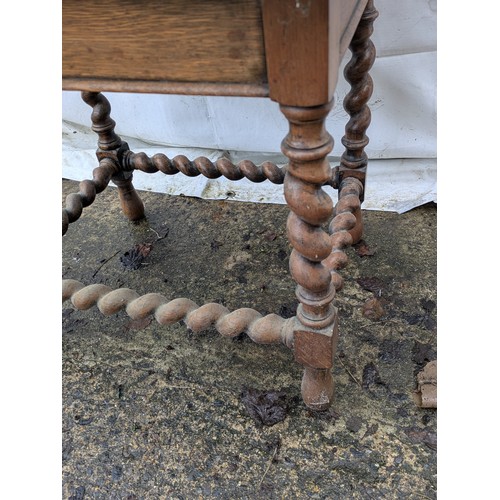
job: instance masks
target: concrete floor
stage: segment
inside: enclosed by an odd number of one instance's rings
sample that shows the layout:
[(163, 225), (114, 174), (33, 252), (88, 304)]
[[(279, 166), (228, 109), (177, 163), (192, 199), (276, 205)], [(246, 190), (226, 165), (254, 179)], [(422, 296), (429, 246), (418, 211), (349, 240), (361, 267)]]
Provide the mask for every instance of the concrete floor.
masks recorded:
[[(245, 336), (231, 340), (220, 336), (214, 329), (196, 335), (181, 324), (160, 327), (154, 320), (133, 321), (123, 312), (106, 318), (96, 308), (77, 312), (69, 301), (63, 304), (63, 391), (62, 496), (66, 499), (318, 498), (322, 499), (409, 498), (436, 498), (436, 409), (421, 409), (415, 402), (416, 374), (436, 356), (436, 205), (429, 204), (403, 214), (365, 211), (365, 247), (349, 250), (350, 263), (343, 272), (345, 287), (337, 296), (340, 319), (340, 337), (335, 367), (336, 399), (331, 411), (313, 415), (300, 400), (301, 369), (286, 346), (257, 346)], [(253, 307), (262, 313), (295, 314), (294, 285), (288, 273), (289, 246), (285, 234), (286, 206), (203, 200), (142, 192), (148, 219), (136, 225), (121, 216), (115, 189), (110, 187), (98, 196), (63, 238), (63, 278), (135, 289), (139, 293), (158, 292), (170, 298), (187, 297), (200, 304), (215, 300), (230, 308)], [(248, 389), (281, 393), (286, 418), (272, 426), (260, 425), (246, 409), (242, 395)], [(124, 259), (137, 244), (151, 244), (150, 252), (136, 270), (123, 266)], [(63, 197), (79, 190), (76, 182), (63, 181)]]

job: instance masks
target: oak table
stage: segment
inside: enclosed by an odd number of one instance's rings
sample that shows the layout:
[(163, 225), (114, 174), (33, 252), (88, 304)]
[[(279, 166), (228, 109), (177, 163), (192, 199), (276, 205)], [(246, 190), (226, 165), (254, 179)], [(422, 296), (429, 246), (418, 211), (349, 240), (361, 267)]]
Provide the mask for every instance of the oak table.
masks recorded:
[[(116, 184), (123, 212), (131, 221), (144, 218), (144, 206), (132, 183), (133, 170), (215, 178), (262, 180), (284, 185), (284, 195), (290, 210), (286, 231), (292, 247), (289, 272), (296, 283), (297, 316), (286, 319), (274, 314), (264, 316), (249, 307), (231, 312), (215, 302), (199, 306), (187, 298), (170, 300), (155, 292), (141, 296), (127, 288), (114, 290), (102, 284), (84, 284), (72, 279), (63, 279), (63, 301), (70, 300), (77, 309), (87, 309), (95, 305), (106, 315), (123, 310), (134, 319), (153, 315), (161, 325), (182, 321), (195, 332), (214, 326), (224, 336), (235, 336), (245, 332), (257, 343), (283, 343), (293, 350), (296, 361), (303, 365), (302, 394), (305, 405), (314, 410), (326, 410), (332, 403), (334, 391), (332, 369), (338, 336), (338, 314), (333, 302), (336, 292), (343, 286), (339, 270), (347, 264), (346, 247), (360, 240), (363, 228), (361, 212), (367, 163), (365, 148), (368, 142), (366, 133), (371, 117), (367, 103), (372, 93), (372, 81), (368, 73), (375, 59), (375, 49), (370, 37), (378, 13), (371, 0), (120, 0), (63, 0), (62, 89), (81, 91), (83, 100), (92, 107), (92, 129), (98, 134), (97, 163), (92, 179), (80, 182), (79, 192), (68, 195), (63, 210), (63, 235), (110, 182)], [(115, 132), (105, 91), (169, 94), (267, 97), (276, 102), (289, 123), (289, 131), (280, 146), (289, 163), (281, 168), (267, 161), (258, 166), (248, 159), (235, 165), (223, 157), (214, 163), (203, 157), (190, 160), (182, 155), (171, 159), (160, 153), (152, 157), (131, 151)], [(343, 73), (351, 87), (342, 105), (350, 116), (342, 142), (345, 148), (338, 166), (332, 168), (327, 158), (333, 147), (333, 139), (325, 128), (325, 120), (332, 107), (340, 63), (348, 48), (353, 54)], [(322, 186), (329, 185), (339, 190), (336, 206)]]

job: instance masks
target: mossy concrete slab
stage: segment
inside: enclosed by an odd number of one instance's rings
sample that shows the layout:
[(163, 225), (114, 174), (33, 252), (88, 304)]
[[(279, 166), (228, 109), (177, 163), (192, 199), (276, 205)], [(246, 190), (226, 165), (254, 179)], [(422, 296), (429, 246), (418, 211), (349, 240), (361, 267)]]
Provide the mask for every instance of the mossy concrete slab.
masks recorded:
[[(210, 330), (197, 335), (183, 325), (161, 326), (153, 320), (133, 321), (123, 312), (107, 318), (95, 308), (77, 312), (69, 301), (63, 304), (63, 449), (62, 492), (66, 499), (317, 498), (436, 498), (436, 410), (418, 408), (414, 398), (416, 375), (426, 362), (436, 358), (436, 207), (433, 203), (403, 214), (365, 211), (365, 247), (349, 249), (350, 263), (342, 272), (346, 283), (335, 299), (340, 313), (340, 339), (335, 363), (336, 399), (331, 410), (315, 415), (304, 406), (300, 397), (301, 367), (294, 362), (292, 352), (285, 347), (253, 344), (245, 335), (229, 340)], [(148, 218), (135, 225), (121, 216), (116, 189), (109, 187), (88, 207), (63, 238), (63, 278), (135, 289), (139, 293), (158, 292), (169, 298), (186, 297), (200, 304), (215, 300), (232, 309), (249, 306), (261, 312), (292, 316), (296, 306), (293, 283), (288, 273), (289, 246), (285, 229), (287, 206), (204, 200), (141, 192)], [(288, 404), (287, 418), (272, 426), (259, 426), (247, 412), (240, 397), (244, 388), (285, 392)], [(121, 258), (138, 244), (151, 244), (150, 252), (137, 269), (124, 268)], [(63, 181), (63, 197), (79, 190), (76, 182)]]

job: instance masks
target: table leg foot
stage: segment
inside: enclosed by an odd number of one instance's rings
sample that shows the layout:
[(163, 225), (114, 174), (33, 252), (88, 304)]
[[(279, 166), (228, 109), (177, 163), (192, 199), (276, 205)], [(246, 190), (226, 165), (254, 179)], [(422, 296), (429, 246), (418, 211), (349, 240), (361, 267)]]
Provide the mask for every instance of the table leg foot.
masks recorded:
[(128, 176), (120, 174), (120, 177), (113, 178), (113, 183), (117, 186), (122, 212), (130, 221), (138, 221), (145, 218), (145, 213), (144, 204), (134, 187), (132, 183), (132, 174), (127, 172)]
[(312, 410), (317, 411), (323, 411), (329, 408), (333, 402), (334, 394), (334, 383), (332, 374), (330, 369), (320, 369), (305, 367), (301, 387), (302, 397), (306, 406)]

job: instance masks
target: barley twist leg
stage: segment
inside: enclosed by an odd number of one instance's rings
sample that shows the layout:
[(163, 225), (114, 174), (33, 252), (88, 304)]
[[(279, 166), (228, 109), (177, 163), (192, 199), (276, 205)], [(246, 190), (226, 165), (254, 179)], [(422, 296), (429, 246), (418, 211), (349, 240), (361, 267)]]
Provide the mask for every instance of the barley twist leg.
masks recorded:
[(333, 140), (325, 128), (325, 119), (332, 106), (332, 102), (324, 105), (310, 108), (303, 107), (279, 106), (289, 122), (289, 132), (282, 144), (282, 152), (290, 159), (284, 182), (284, 193), (290, 212), (287, 223), (287, 233), (293, 248), (290, 258), (290, 271), (297, 284), (296, 294), (300, 303), (297, 310), (298, 327), (294, 334), (294, 358), (305, 367), (302, 383), (302, 395), (306, 405), (313, 410), (324, 410), (330, 406), (333, 400), (334, 386), (331, 371), (337, 340), (337, 313), (332, 303), (335, 293), (330, 270), (323, 262), (331, 253), (332, 247), (331, 236), (320, 227), (330, 219), (333, 212), (333, 201), (321, 187), (331, 176), (331, 169), (326, 157), (333, 147)]
[[(350, 117), (345, 129), (345, 134), (342, 140), (345, 149), (340, 162), (338, 182), (340, 195), (343, 178), (354, 177), (360, 180), (364, 188), (367, 166), (367, 156), (364, 150), (369, 141), (365, 133), (371, 121), (371, 113), (367, 103), (372, 94), (373, 88), (373, 82), (368, 72), (374, 63), (376, 52), (375, 47), (370, 38), (373, 31), (373, 24), (378, 15), (378, 11), (374, 8), (373, 1), (369, 0), (349, 47), (353, 56), (344, 69), (344, 76), (351, 86), (350, 92), (346, 96), (343, 103), (344, 108)], [(357, 222), (354, 228), (350, 231), (353, 239), (353, 243), (357, 243), (362, 238), (363, 226), (360, 206), (355, 212)], [(360, 196), (360, 202), (363, 202), (363, 190)]]
[(132, 183), (132, 172), (124, 171), (123, 166), (123, 157), (125, 153), (129, 149), (127, 144), (114, 132), (115, 122), (110, 116), (111, 108), (109, 101), (100, 92), (82, 92), (82, 98), (88, 105), (92, 107), (92, 130), (98, 134), (98, 147), (96, 154), (99, 161), (105, 158), (113, 158), (121, 168), (119, 172), (112, 177), (112, 181), (117, 187), (122, 210), (124, 214), (129, 220), (136, 221), (141, 219), (145, 216), (143, 203), (136, 191)]

